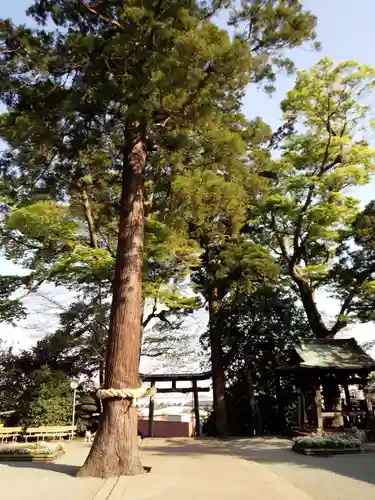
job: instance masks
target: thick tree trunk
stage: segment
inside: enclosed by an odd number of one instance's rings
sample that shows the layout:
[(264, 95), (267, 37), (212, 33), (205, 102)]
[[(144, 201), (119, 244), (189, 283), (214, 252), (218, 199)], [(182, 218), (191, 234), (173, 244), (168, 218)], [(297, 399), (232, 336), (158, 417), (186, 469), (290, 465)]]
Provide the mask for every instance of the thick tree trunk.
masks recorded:
[[(306, 280), (299, 275), (295, 268), (291, 269), (293, 278), (298, 288), (303, 306), (311, 329), (316, 339), (324, 339), (333, 338), (337, 332), (346, 325), (347, 322), (337, 321), (333, 328), (327, 328), (317, 306), (314, 295), (314, 291)], [(339, 392), (339, 387), (337, 382), (322, 380), (325, 409), (336, 405), (338, 401), (337, 396), (331, 396), (332, 388), (332, 383), (335, 392)]]
[[(127, 138), (124, 156), (122, 193), (115, 275), (110, 327), (107, 350), (105, 388), (139, 388), (139, 359), (141, 327), (140, 322), (142, 299), (142, 267), (143, 259), (144, 225), (143, 173), (147, 159), (147, 153), (144, 133), (140, 124), (136, 123), (131, 126)], [(138, 420), (137, 409), (131, 405), (131, 400), (107, 399), (104, 402), (100, 425), (87, 460), (79, 472), (79, 476), (107, 477), (125, 475), (136, 475), (144, 472), (140, 459), (138, 448), (137, 425)]]
[(297, 285), (299, 290), (302, 303), (308, 319), (309, 324), (313, 333), (316, 338), (328, 338), (333, 336), (332, 332), (326, 326), (316, 304), (313, 291), (308, 284), (304, 280), (298, 279), (294, 279)]
[(222, 351), (220, 335), (216, 326), (215, 317), (218, 307), (218, 291), (216, 287), (213, 287), (209, 296), (209, 327), (211, 354), (212, 375), (213, 383), (213, 404), (216, 428), (217, 434), (220, 436), (226, 436), (229, 434), (227, 417), (227, 412), (225, 396), (225, 373), (222, 360)]

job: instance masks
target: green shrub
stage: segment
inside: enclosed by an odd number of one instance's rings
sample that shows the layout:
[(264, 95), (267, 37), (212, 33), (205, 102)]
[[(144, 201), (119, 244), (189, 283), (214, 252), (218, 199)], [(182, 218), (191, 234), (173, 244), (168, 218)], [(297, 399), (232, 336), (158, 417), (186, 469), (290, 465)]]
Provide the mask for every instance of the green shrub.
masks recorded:
[(299, 437), (295, 438), (293, 444), (292, 449), (295, 451), (310, 449), (353, 449), (360, 448), (362, 442), (350, 434), (337, 434), (335, 435), (315, 435)]
[(59, 425), (67, 425), (71, 422), (72, 412), (72, 394), (69, 381), (64, 373), (53, 369), (48, 366), (44, 366), (32, 373), (32, 383), (24, 394), (21, 415), (21, 420), (24, 428), (31, 427)]
[(84, 412), (90, 413), (94, 413), (98, 411), (98, 409), (96, 405), (84, 404), (80, 406), (80, 409)]
[(81, 397), (80, 396), (79, 403), (81, 405), (95, 405), (96, 407), (97, 402), (94, 396), (90, 395), (85, 395)]
[(57, 453), (64, 452), (65, 449), (62, 443), (54, 443), (39, 442), (35, 443), (10, 444), (0, 448), (0, 455), (28, 455), (32, 456), (41, 455), (54, 455)]
[(78, 435), (84, 435), (85, 430), (89, 429), (94, 432), (96, 431), (98, 423), (98, 416), (101, 411), (100, 402), (96, 396), (94, 392), (90, 394), (79, 394), (78, 400), (76, 406), (76, 419), (77, 431)]

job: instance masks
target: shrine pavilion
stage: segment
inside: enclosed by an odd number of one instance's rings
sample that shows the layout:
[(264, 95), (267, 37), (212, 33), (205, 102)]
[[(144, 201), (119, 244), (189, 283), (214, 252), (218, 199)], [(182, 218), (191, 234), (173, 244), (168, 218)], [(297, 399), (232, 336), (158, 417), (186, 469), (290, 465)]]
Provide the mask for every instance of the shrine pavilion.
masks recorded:
[[(371, 371), (375, 371), (375, 361), (358, 344), (354, 338), (348, 339), (304, 339), (294, 346), (287, 364), (278, 368), (280, 378), (283, 374), (293, 375), (298, 396), (298, 423), (300, 428), (315, 428), (319, 430), (357, 426), (365, 427), (369, 417), (373, 415), (372, 403), (368, 388), (368, 377)], [(349, 390), (349, 386), (356, 386), (364, 392), (364, 400), (353, 400)]]

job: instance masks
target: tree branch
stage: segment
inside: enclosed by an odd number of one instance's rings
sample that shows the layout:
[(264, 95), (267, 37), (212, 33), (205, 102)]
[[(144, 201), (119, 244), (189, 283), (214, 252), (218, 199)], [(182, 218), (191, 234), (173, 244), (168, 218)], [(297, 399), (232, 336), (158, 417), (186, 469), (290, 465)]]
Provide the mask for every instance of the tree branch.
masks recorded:
[(107, 234), (107, 238), (103, 233), (99, 232), (99, 234), (107, 250), (111, 256), (111, 257), (116, 258), (116, 254), (112, 249), (109, 242), (109, 237)]
[(344, 301), (341, 307), (335, 323), (331, 330), (333, 336), (337, 334), (340, 330), (348, 325), (348, 320), (346, 319), (342, 319), (342, 318), (347, 311), (348, 313), (348, 308), (349, 308), (356, 294), (356, 293), (353, 289), (348, 295)]
[(155, 318), (156, 317), (157, 305), (157, 300), (155, 297), (153, 307), (151, 312), (147, 317), (142, 323), (142, 328), (144, 329), (147, 327), (151, 320)]
[(124, 27), (115, 19), (112, 19), (108, 18), (99, 12), (93, 7), (91, 7), (84, 2), (83, 0), (79, 0), (79, 3), (89, 12), (95, 15), (101, 19), (108, 24), (113, 25), (122, 29), (123, 31)]
[(217, 13), (221, 8), (225, 7), (226, 1), (227, 0), (218, 0), (212, 7), (212, 9), (208, 11), (207, 12), (201, 19), (204, 21), (209, 19)]
[(334, 335), (343, 328), (348, 325), (348, 319), (341, 319), (345, 314), (349, 312), (349, 309), (360, 288), (367, 279), (371, 277), (372, 274), (375, 270), (375, 264), (361, 274), (363, 276), (358, 277), (352, 289), (347, 296), (344, 301), (341, 307), (335, 323), (331, 330)]
[(287, 250), (285, 243), (280, 233), (277, 228), (275, 216), (271, 211), (271, 217), (272, 227), (274, 231), (277, 240), (283, 257), (286, 261), (288, 264), (290, 261), (290, 257)]
[(93, 215), (90, 202), (86, 188), (87, 187), (83, 187), (81, 191), (81, 195), (82, 205), (84, 209), (85, 217), (88, 224), (89, 233), (90, 235), (91, 247), (95, 249), (98, 248), (98, 236), (95, 228), (95, 224)]
[(166, 353), (163, 351), (158, 351), (154, 353), (149, 353), (142, 351), (142, 356), (149, 357), (149, 358), (153, 358), (160, 357)]
[(37, 283), (32, 286), (27, 286), (25, 287), (29, 290), (27, 292), (17, 299), (21, 301), (28, 297), (29, 295), (33, 293), (44, 283), (45, 279), (45, 278), (42, 279), (37, 282)]
[(172, 328), (174, 328), (172, 324), (166, 316), (167, 314), (170, 310), (163, 310), (158, 313), (156, 313), (157, 307), (157, 299), (155, 299), (154, 305), (152, 311), (143, 322), (142, 324), (142, 328), (145, 329), (151, 321), (153, 319), (158, 319), (165, 322), (166, 323)]

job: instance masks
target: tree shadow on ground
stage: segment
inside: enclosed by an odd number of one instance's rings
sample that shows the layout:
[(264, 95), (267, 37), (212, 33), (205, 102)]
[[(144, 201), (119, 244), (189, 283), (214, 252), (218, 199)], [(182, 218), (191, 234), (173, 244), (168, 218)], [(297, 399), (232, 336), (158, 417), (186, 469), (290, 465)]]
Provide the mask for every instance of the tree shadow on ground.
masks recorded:
[[(149, 454), (168, 454), (197, 456), (214, 454), (235, 456), (264, 465), (271, 471), (282, 476), (292, 482), (298, 474), (301, 481), (301, 469), (308, 469), (315, 472), (319, 470), (326, 471), (349, 478), (375, 485), (375, 444), (364, 444), (365, 453), (359, 454), (337, 455), (327, 457), (317, 456), (308, 456), (297, 454), (291, 450), (292, 442), (286, 438), (267, 437), (219, 440), (209, 439), (186, 440), (182, 439), (168, 439), (158, 445), (155, 441), (155, 447), (149, 438), (145, 447)], [(313, 475), (308, 479), (313, 480)], [(315, 480), (319, 481), (318, 476)]]
[(80, 466), (52, 462), (41, 462), (11, 461), (9, 462), (1, 462), (1, 464), (7, 466), (17, 468), (19, 469), (30, 468), (38, 470), (43, 470), (50, 471), (67, 475), (73, 477), (77, 475), (78, 470)]
[[(61, 456), (55, 462), (21, 461), (8, 461), (0, 462), (0, 464), (9, 467), (21, 469), (31, 469), (49, 471), (70, 476), (71, 477), (76, 477), (78, 470), (84, 462), (91, 447), (91, 443), (75, 443), (69, 442), (66, 447), (66, 453)], [(69, 463), (71, 455), (70, 454), (75, 448), (77, 444), (79, 446), (78, 455), (75, 452), (73, 460)], [(73, 450), (70, 447), (73, 446)]]
[[(265, 466), (272, 472), (295, 484), (302, 489), (312, 487), (321, 480), (318, 471), (324, 471), (355, 480), (364, 482), (371, 486), (375, 485), (375, 444), (364, 444), (365, 453), (356, 455), (340, 455), (328, 457), (319, 457), (299, 455), (291, 450), (291, 441), (286, 438), (268, 437), (234, 439), (190, 439), (182, 438), (158, 439), (146, 438), (141, 447), (141, 451), (147, 454), (146, 462), (152, 466), (152, 455), (199, 458), (212, 455), (231, 456), (255, 462)], [(2, 462), (1, 465), (22, 469), (27, 468), (50, 471), (75, 477), (80, 466), (65, 463), (47, 462)], [(63, 458), (69, 460), (69, 454)], [(85, 458), (82, 453), (82, 464)]]

